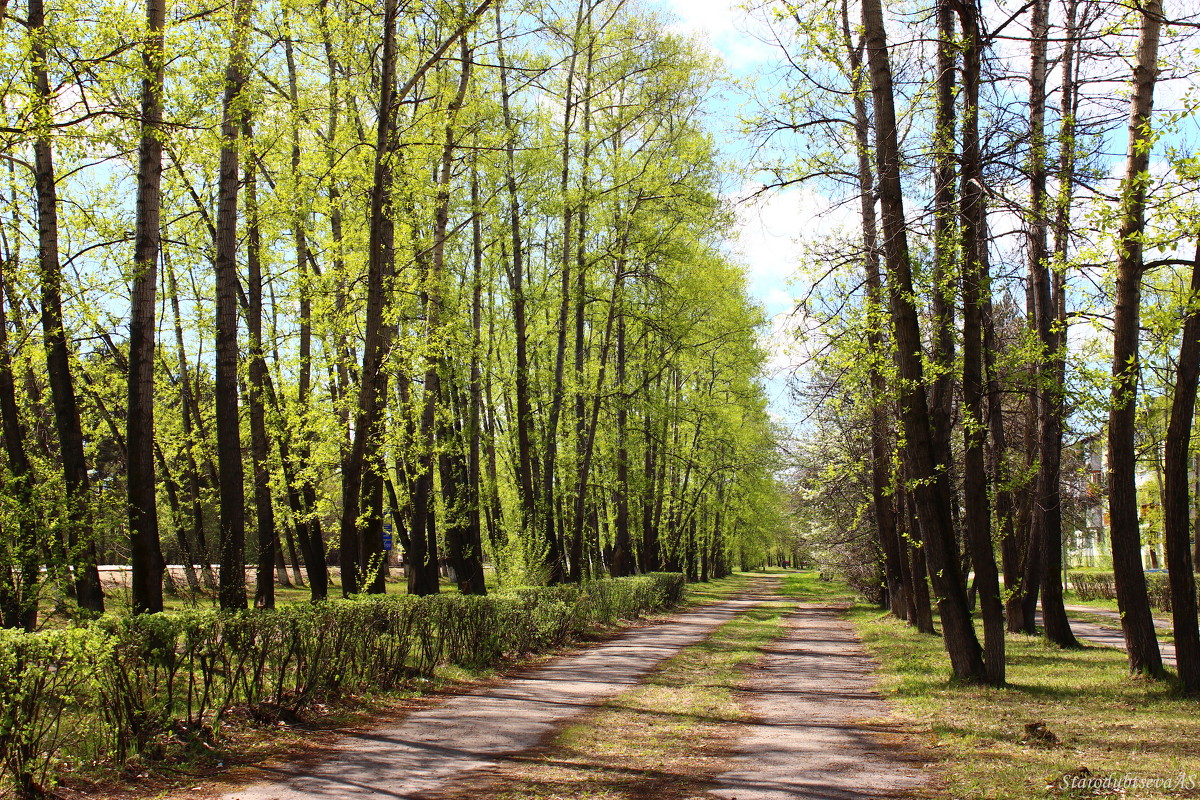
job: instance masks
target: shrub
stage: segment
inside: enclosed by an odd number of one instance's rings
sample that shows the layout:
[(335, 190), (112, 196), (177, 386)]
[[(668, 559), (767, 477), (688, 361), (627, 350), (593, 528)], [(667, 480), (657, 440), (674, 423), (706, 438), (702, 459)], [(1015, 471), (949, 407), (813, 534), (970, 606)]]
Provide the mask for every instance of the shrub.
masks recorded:
[(108, 615), (85, 627), (35, 633), (0, 631), (0, 780), (14, 787), (18, 798), (35, 797), (73, 763), (99, 761), (122, 764), (131, 757), (158, 758), (169, 745), (219, 738), (223, 721), (236, 709), (255, 721), (270, 722), (295, 715), (314, 704), (336, 702), (342, 695), (392, 689), (416, 676), (430, 677), (440, 664), (483, 668), (504, 658), (562, 646), (589, 629), (672, 607), (681, 600), (685, 579), (678, 573), (655, 574), (583, 584), (520, 589), (482, 597), (453, 594), (418, 597), (389, 595), (291, 605), (273, 611), (249, 610), (232, 613), (202, 610), (124, 618)]
[[(1069, 583), (1078, 598), (1085, 601), (1096, 600), (1117, 600), (1115, 578), (1113, 572), (1073, 572), (1068, 574)], [(1146, 572), (1147, 592), (1151, 606), (1165, 612), (1171, 611), (1171, 597), (1168, 573), (1164, 572)], [(1196, 580), (1200, 583), (1200, 574)]]

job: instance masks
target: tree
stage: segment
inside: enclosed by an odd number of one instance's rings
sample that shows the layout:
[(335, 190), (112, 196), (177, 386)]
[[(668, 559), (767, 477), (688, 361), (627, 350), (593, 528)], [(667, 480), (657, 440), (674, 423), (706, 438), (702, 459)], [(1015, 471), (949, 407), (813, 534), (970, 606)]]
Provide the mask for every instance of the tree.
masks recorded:
[(142, 109), (133, 288), (131, 294), (131, 310), (128, 381), (128, 405), (126, 434), (128, 470), (127, 480), (132, 578), (132, 600), (134, 613), (163, 611), (162, 578), (165, 567), (160, 549), (154, 458), (155, 311), (159, 253), (162, 161), (162, 140), (165, 0), (146, 0), (147, 37), (143, 52)]
[(1125, 173), (1121, 183), (1120, 223), (1116, 252), (1116, 295), (1113, 322), (1112, 394), (1108, 436), (1109, 494), (1113, 564), (1119, 606), (1131, 671), (1158, 677), (1162, 674), (1162, 662), (1147, 596), (1141, 557), (1135, 477), (1136, 457), (1134, 448), (1136, 403), (1139, 370), (1138, 344), (1143, 253), (1142, 239), (1150, 152), (1153, 140), (1151, 124), (1162, 13), (1160, 0), (1151, 0), (1140, 10), (1141, 24), (1133, 76), (1133, 92), (1130, 103), (1129, 142)]
[(900, 162), (891, 70), (888, 57), (883, 12), (879, 0), (864, 0), (862, 5), (863, 23), (875, 114), (877, 174), (878, 172), (884, 259), (887, 266), (889, 298), (901, 389), (900, 397), (902, 430), (905, 438), (904, 456), (914, 488), (911, 493), (921, 528), (930, 574), (937, 592), (945, 642), (955, 676), (979, 680), (985, 676), (982, 654), (970, 620), (950, 517), (950, 507), (939, 478), (930, 427), (928, 400), (924, 385), (919, 324), (912, 299), (913, 291), (900, 174)]
[(239, 360), (237, 306), (238, 281), (237, 262), (238, 195), (240, 179), (238, 146), (248, 111), (243, 93), (246, 82), (246, 52), (250, 28), (250, 9), (247, 0), (237, 0), (232, 8), (232, 29), (223, 98), (215, 251), (216, 295), (216, 350), (215, 395), (217, 446), (220, 488), (220, 604), (223, 609), (237, 609), (246, 607), (244, 474), (238, 401), (238, 364)]

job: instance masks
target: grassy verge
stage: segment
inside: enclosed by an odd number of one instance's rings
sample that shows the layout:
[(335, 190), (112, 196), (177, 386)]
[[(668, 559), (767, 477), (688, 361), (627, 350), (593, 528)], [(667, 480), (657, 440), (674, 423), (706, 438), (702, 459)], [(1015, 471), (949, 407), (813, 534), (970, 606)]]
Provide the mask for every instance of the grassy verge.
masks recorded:
[[(1114, 797), (1160, 800), (1200, 795), (1200, 702), (1179, 697), (1170, 684), (1128, 677), (1125, 654), (1112, 648), (1090, 647), (1077, 651), (1062, 651), (1034, 637), (1010, 636), (1007, 642), (1008, 687), (999, 689), (954, 683), (940, 637), (925, 636), (873, 607), (854, 605), (847, 613), (871, 653), (880, 663), (880, 687), (912, 730), (926, 740), (936, 760), (942, 785), (925, 790), (930, 797), (974, 798), (1000, 799)], [(1073, 778), (1099, 780), (1111, 777), (1137, 784), (1115, 789), (1070, 787)], [(1053, 741), (1029, 736), (1025, 726), (1040, 722), (1053, 736)]]
[(783, 633), (782, 617), (792, 606), (779, 601), (749, 610), (716, 630), (707, 640), (682, 650), (636, 687), (616, 697), (563, 730), (546, 749), (511, 760), (485, 779), (486, 785), (473, 784), (461, 788), (452, 797), (462, 799), (484, 796), (498, 800), (537, 799), (541, 800), (641, 798), (668, 800), (698, 797), (727, 766), (731, 724), (745, 719), (735, 694), (743, 682), (743, 670), (760, 658), (760, 650)]
[(683, 607), (693, 607), (709, 603), (723, 601), (742, 593), (751, 585), (752, 575), (745, 573), (734, 573), (724, 578), (701, 583), (689, 583), (685, 589)]

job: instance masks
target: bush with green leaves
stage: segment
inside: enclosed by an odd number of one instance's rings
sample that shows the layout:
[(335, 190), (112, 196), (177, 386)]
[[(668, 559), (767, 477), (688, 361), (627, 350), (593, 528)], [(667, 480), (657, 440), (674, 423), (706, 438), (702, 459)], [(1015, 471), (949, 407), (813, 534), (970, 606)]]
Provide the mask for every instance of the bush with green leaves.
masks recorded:
[[(1079, 599), (1084, 601), (1099, 600), (1117, 600), (1114, 572), (1073, 572), (1068, 574), (1069, 584)], [(1151, 606), (1165, 612), (1171, 611), (1171, 594), (1168, 574), (1164, 572), (1151, 572), (1146, 574), (1147, 590)], [(1196, 578), (1200, 584), (1200, 574)]]
[(520, 589), (487, 596), (439, 595), (423, 597), (384, 595), (231, 613), (209, 610), (130, 617), (105, 616), (86, 626), (35, 633), (0, 631), (0, 778), (21, 798), (36, 797), (55, 782), (55, 776), (82, 763), (124, 763), (132, 757), (153, 760), (173, 746), (218, 740), (224, 723), (234, 714), (252, 722), (271, 723), (295, 717), (316, 703), (335, 703), (341, 697), (397, 688), (412, 678), (432, 676), (441, 664), (481, 669), (507, 658), (563, 646), (590, 629), (673, 607), (682, 599), (684, 577), (674, 572), (580, 584)]

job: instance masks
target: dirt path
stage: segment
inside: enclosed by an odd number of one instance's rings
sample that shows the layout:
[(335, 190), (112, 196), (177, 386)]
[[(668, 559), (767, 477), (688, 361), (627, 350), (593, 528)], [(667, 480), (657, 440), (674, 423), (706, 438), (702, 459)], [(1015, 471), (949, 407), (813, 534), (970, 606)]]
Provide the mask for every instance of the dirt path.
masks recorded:
[(875, 691), (871, 660), (860, 644), (851, 624), (839, 617), (837, 608), (805, 604), (788, 619), (788, 633), (766, 651), (764, 663), (753, 674), (749, 707), (757, 722), (745, 725), (731, 769), (719, 778), (719, 787), (710, 794), (728, 800), (877, 800), (924, 783), (919, 757), (899, 732), (887, 724), (888, 706)]
[(469, 773), (537, 746), (564, 722), (634, 684), (651, 669), (686, 646), (699, 642), (724, 622), (761, 601), (755, 594), (682, 614), (670, 621), (629, 631), (615, 639), (532, 670), (527, 675), (454, 698), (437, 706), (414, 712), (397, 725), (347, 736), (327, 757), (311, 765), (264, 769), (261, 782), (222, 795), (222, 800), (324, 800), (328, 798), (419, 798)]

